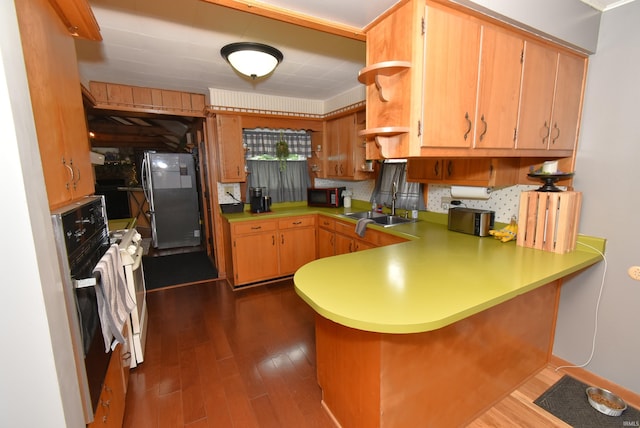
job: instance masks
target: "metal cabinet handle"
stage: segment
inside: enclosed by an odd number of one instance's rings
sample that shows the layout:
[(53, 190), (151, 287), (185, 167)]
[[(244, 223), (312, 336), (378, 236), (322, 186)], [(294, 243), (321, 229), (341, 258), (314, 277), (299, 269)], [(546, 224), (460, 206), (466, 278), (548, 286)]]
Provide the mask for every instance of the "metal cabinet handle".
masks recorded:
[(438, 159), (435, 163), (434, 168), (434, 172), (436, 177), (438, 177), (439, 176), (440, 162)]
[(259, 230), (263, 227), (261, 226), (252, 226), (251, 229), (254, 230)]
[(272, 235), (272, 246), (275, 246), (275, 237), (276, 236)]
[(555, 136), (555, 137), (552, 138), (552, 144), (555, 144), (557, 139), (559, 138), (560, 134), (560, 130), (557, 125), (557, 123), (555, 123), (553, 127), (557, 132)]
[(302, 224), (302, 221), (296, 221), (291, 224), (295, 225), (299, 225)]
[(451, 177), (453, 173), (453, 161), (449, 160), (447, 166), (447, 171), (448, 177)]
[[(80, 168), (75, 168), (75, 169), (77, 172), (77, 178), (74, 178), (73, 181), (73, 189), (76, 190), (77, 188), (77, 184), (80, 180)], [(74, 169), (73, 159), (70, 160), (70, 166), (73, 173)], [(73, 177), (75, 177), (75, 174), (72, 174)]]
[(240, 174), (240, 168), (241, 167), (237, 166), (237, 175), (239, 178)]
[(545, 133), (542, 139), (542, 144), (546, 146), (548, 135), (549, 137), (550, 131), (549, 127), (546, 120), (544, 123), (544, 125)]
[(62, 160), (62, 164), (68, 169), (70, 174), (70, 178), (68, 182), (67, 182), (65, 186), (68, 191), (70, 188), (70, 184), (73, 183), (74, 179), (74, 172), (72, 167), (67, 164), (65, 159), (63, 156)]
[(285, 245), (284, 244), (285, 242), (284, 238), (284, 234), (281, 234), (281, 244)]
[(479, 135), (479, 140), (482, 142), (486, 133), (487, 133), (488, 127), (487, 123), (485, 120), (484, 115), (481, 116), (481, 121), (484, 125), (484, 129), (480, 136)]
[(470, 120), (468, 112), (465, 113), (465, 118), (468, 124), (468, 128), (467, 130), (464, 134), (464, 140), (466, 141), (471, 130), (472, 126), (472, 121)]

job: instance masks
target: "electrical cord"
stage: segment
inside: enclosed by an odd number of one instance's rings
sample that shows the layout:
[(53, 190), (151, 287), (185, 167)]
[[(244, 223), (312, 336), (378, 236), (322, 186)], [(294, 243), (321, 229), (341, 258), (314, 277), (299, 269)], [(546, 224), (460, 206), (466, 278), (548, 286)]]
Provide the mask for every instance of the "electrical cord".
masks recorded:
[(595, 310), (594, 330), (592, 342), (592, 347), (590, 355), (588, 359), (585, 363), (578, 365), (566, 365), (555, 368), (556, 373), (559, 369), (570, 368), (582, 368), (587, 366), (591, 361), (593, 357), (595, 352), (595, 348), (598, 326), (598, 314), (602, 295), (603, 291), (607, 268), (607, 260), (603, 252), (592, 246), (578, 241), (577, 243), (590, 248), (597, 252), (602, 258), (604, 262), (604, 266), (601, 284)]

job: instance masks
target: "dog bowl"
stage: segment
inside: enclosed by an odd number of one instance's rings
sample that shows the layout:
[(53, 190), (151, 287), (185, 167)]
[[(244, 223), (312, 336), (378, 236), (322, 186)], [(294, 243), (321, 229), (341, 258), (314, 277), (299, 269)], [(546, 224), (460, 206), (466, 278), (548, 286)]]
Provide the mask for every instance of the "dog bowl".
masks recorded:
[(606, 415), (611, 416), (618, 416), (622, 414), (627, 407), (626, 403), (620, 398), (618, 396), (607, 390), (595, 387), (590, 387), (585, 390), (590, 404), (593, 408)]

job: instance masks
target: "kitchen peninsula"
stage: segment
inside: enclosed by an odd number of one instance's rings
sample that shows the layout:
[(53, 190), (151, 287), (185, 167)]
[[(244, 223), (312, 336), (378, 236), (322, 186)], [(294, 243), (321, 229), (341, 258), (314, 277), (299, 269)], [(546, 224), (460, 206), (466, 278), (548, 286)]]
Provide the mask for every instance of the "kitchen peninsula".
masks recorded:
[[(562, 255), (449, 231), (442, 220), (428, 220), (394, 227), (392, 231), (414, 238), (407, 242), (360, 252), (316, 260), (298, 269), (294, 278), (297, 293), (316, 311), (317, 378), (323, 392), (323, 404), (339, 425), (345, 427), (461, 426), (505, 396), (546, 365), (551, 353), (562, 278), (597, 263), (602, 257), (594, 250), (579, 243), (575, 251)], [(579, 241), (604, 251), (604, 239), (579, 236)]]

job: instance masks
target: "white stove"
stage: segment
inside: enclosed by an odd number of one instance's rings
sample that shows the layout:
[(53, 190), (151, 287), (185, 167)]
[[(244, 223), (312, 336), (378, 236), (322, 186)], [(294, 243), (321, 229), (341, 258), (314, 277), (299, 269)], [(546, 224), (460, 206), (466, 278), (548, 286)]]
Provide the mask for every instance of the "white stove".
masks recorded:
[(130, 367), (133, 368), (144, 361), (144, 350), (146, 342), (147, 328), (147, 320), (146, 291), (143, 266), (142, 261), (144, 249), (141, 244), (142, 240), (141, 236), (136, 229), (123, 229), (111, 232), (110, 237), (111, 243), (117, 243), (120, 251), (128, 291), (136, 302), (136, 307), (131, 313), (131, 322), (129, 323), (129, 339), (132, 356), (130, 360)]

